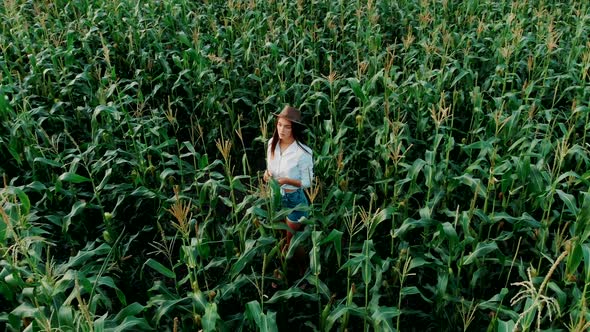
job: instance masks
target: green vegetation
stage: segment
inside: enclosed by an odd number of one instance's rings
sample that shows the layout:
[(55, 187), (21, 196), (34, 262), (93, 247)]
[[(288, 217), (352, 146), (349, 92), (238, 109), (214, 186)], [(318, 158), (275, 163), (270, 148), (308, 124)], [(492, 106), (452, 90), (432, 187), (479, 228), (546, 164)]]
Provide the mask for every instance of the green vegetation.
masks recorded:
[[(0, 322), (8, 331), (249, 330), (385, 331), (390, 330), (585, 331), (590, 328), (590, 191), (589, 117), (590, 113), (590, 6), (584, 1), (452, 1), (236, 0), (72, 1), (4, 0), (0, 5), (0, 177)], [(308, 143), (314, 149), (316, 184), (308, 193), (313, 203), (307, 226), (292, 240), (309, 254), (308, 271), (301, 277), (280, 249), (286, 211), (279, 211), (278, 186), (262, 184), (266, 141), (272, 135), (273, 115), (287, 103), (300, 107), (309, 126)]]

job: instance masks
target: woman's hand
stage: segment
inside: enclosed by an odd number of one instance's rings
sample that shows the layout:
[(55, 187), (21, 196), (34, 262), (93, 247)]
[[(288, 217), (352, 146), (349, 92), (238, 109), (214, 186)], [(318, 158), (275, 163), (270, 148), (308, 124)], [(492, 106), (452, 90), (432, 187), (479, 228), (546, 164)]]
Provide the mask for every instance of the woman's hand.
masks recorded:
[(263, 176), (263, 180), (266, 182), (269, 182), (272, 177), (272, 176), (271, 172), (267, 169), (267, 171), (266, 169)]
[(301, 181), (299, 180), (289, 178), (285, 177), (281, 177), (277, 179), (278, 184), (281, 185), (285, 185), (285, 184), (297, 187), (301, 187)]
[[(282, 186), (283, 185), (287, 184), (299, 187), (301, 186), (301, 182), (300, 180), (296, 180), (289, 178), (285, 177), (281, 177), (277, 179), (278, 184)], [(263, 177), (264, 182), (269, 182), (272, 178), (272, 174), (269, 170), (265, 170)]]

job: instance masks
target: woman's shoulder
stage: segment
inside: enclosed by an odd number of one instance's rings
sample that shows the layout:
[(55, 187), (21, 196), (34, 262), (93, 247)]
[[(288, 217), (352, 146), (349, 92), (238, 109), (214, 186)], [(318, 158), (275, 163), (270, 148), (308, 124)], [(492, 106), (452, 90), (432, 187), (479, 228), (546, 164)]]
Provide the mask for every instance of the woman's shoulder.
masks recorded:
[(300, 149), (301, 150), (311, 155), (313, 152), (311, 148), (307, 145), (300, 142), (297, 142)]

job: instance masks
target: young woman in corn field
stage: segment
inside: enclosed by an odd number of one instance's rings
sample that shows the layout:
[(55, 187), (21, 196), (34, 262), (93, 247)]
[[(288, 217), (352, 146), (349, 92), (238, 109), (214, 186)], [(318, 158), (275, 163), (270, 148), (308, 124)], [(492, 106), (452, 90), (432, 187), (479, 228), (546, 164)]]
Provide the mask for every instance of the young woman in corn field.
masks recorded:
[[(268, 182), (272, 177), (280, 184), (283, 208), (292, 209), (298, 206), (308, 206), (309, 203), (302, 189), (310, 187), (313, 176), (313, 165), (312, 150), (304, 142), (303, 132), (304, 126), (301, 120), (301, 112), (296, 108), (286, 105), (279, 114), (274, 114), (277, 118), (276, 127), (273, 136), (269, 142), (267, 150), (267, 168), (264, 174), (264, 180)], [(299, 210), (294, 210), (286, 217), (286, 223), (293, 232), (287, 232), (284, 250), (288, 249), (294, 232), (301, 228), (301, 220), (308, 215), (307, 211)]]

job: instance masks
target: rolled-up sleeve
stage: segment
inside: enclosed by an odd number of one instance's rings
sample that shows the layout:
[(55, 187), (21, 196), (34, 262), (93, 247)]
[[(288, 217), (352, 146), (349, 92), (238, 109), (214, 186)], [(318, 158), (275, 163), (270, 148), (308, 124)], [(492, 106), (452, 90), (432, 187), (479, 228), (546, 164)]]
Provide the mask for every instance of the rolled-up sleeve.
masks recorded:
[(313, 173), (313, 157), (311, 153), (302, 152), (301, 156), (298, 163), (299, 168), (301, 176), (301, 188), (310, 188), (314, 174)]

